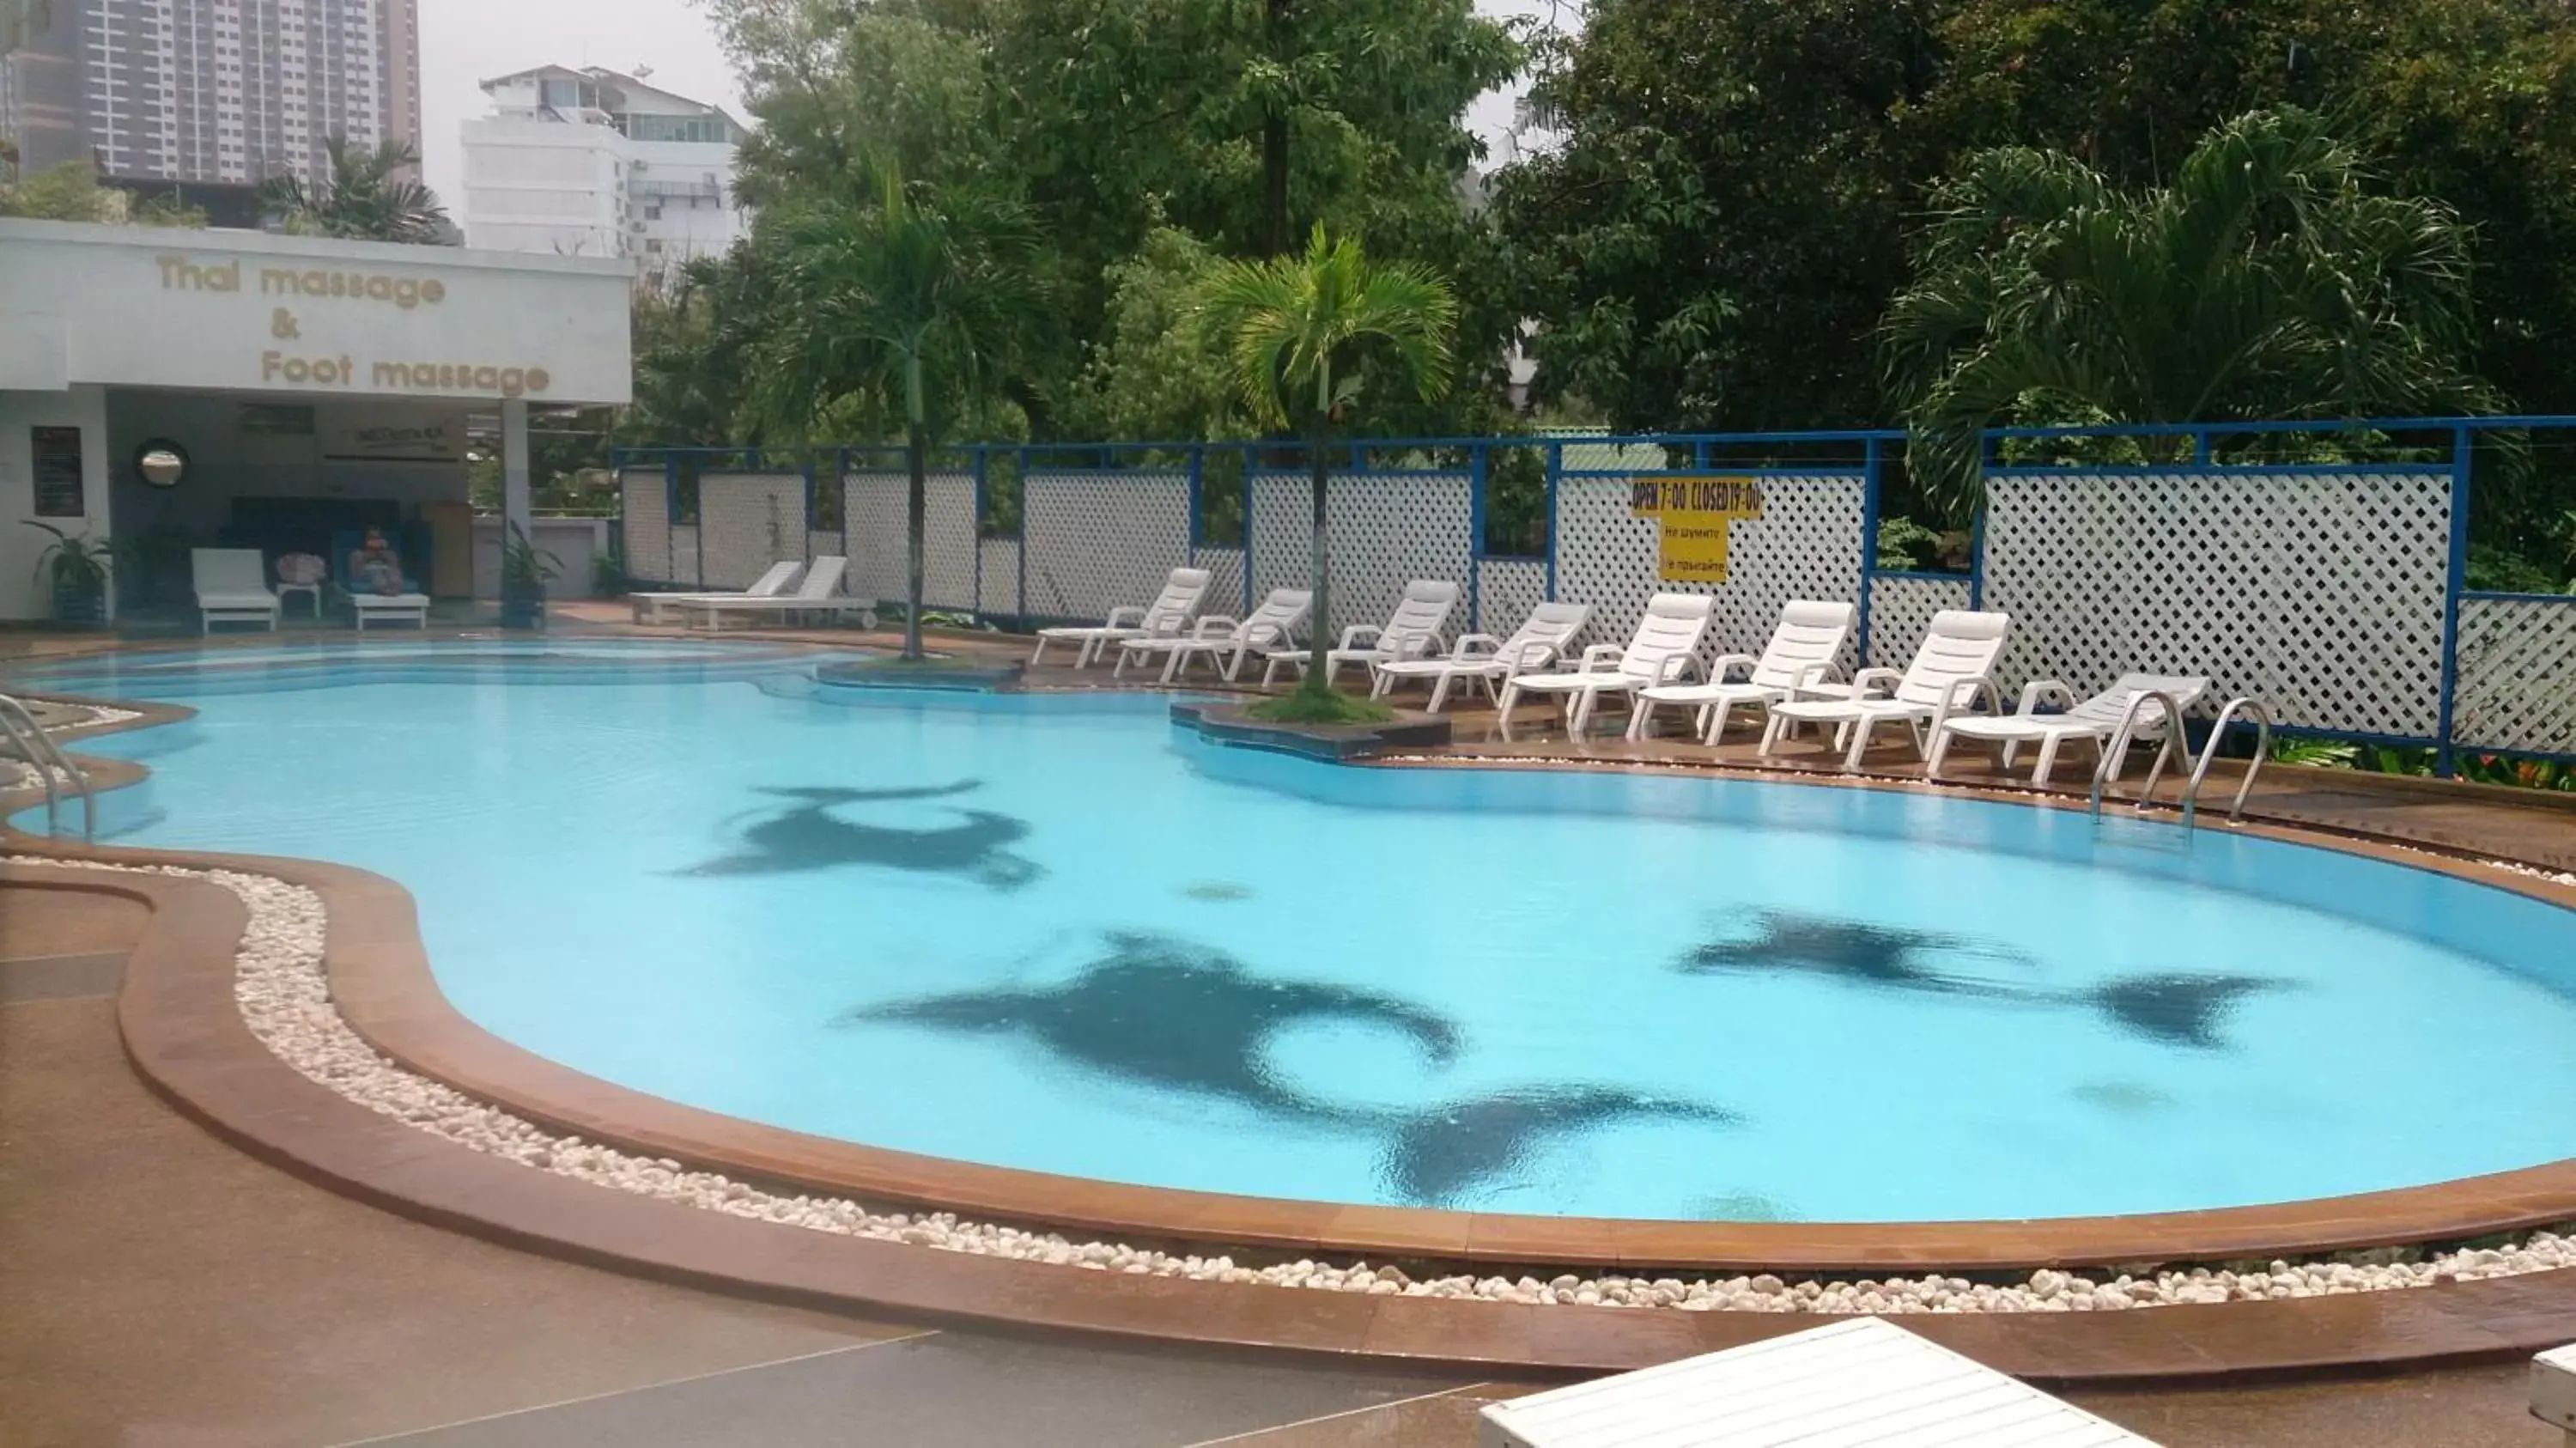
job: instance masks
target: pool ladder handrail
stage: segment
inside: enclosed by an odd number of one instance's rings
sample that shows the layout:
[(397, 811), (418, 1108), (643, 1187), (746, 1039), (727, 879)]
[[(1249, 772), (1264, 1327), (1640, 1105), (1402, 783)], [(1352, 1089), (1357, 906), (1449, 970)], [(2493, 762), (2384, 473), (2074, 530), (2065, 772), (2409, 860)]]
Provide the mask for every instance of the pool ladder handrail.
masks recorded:
[(2258, 730), (2255, 746), (2233, 798), (2228, 815), (2229, 825), (2241, 825), (2245, 804), (2259, 771), (2267, 759), (2273, 719), (2267, 707), (2254, 698), (2241, 696), (2228, 702), (2213, 724), (2202, 754), (2183, 790), (2180, 804), (2186, 829), (2194, 826), (2197, 796), (2215, 760), (2230, 722), (2242, 713), (2253, 718)]
[(2151, 703), (2161, 708), (2165, 716), (2164, 733), (2159, 742), (2159, 748), (2136, 806), (2142, 811), (2153, 798), (2155, 789), (2185, 730), (2180, 702), (2167, 690), (2143, 690), (2131, 696), (2109, 744), (2102, 750), (2094, 772), (2088, 808), (2098, 820), (2111, 784), (2132, 743), (2142, 709)]
[(94, 787), (86, 771), (71, 761), (20, 699), (0, 693), (0, 733), (14, 748), (14, 752), (36, 772), (45, 795), (47, 835), (60, 834), (60, 795), (65, 781), (79, 794), (83, 807), (83, 841), (95, 844), (96, 809)]
[[(2241, 825), (2245, 802), (2268, 754), (2272, 718), (2267, 708), (2254, 698), (2241, 696), (2230, 701), (2219, 714), (2177, 801), (2186, 831), (2196, 828), (2197, 798), (2216, 759), (2229, 724), (2240, 714), (2250, 716), (2258, 728), (2256, 746), (2232, 801), (2227, 822)], [(2099, 818), (2112, 776), (2131, 743), (2142, 708), (2152, 701), (2164, 711), (2167, 729), (2135, 806), (2142, 812), (2152, 803), (2161, 777), (2184, 729), (2179, 702), (2167, 691), (2143, 691), (2132, 697), (2112, 740), (2097, 763), (2089, 803), (2090, 814)]]

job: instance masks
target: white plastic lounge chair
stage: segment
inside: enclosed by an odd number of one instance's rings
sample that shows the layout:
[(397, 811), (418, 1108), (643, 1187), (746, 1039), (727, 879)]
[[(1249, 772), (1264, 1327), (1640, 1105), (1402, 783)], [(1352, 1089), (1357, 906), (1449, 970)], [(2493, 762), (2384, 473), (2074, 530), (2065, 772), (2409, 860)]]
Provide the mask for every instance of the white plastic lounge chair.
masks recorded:
[[(1343, 662), (1358, 662), (1373, 670), (1384, 663), (1422, 658), (1437, 651), (1441, 634), (1461, 592), (1458, 584), (1444, 581), (1414, 580), (1408, 583), (1393, 614), (1384, 626), (1352, 625), (1344, 629), (1339, 645), (1327, 651), (1327, 684), (1334, 681)], [(1311, 659), (1311, 650), (1265, 649), (1264, 685), (1270, 684), (1281, 664), (1293, 665), (1301, 675)]]
[(1273, 589), (1251, 615), (1240, 621), (1220, 614), (1200, 617), (1191, 633), (1171, 638), (1138, 638), (1122, 641), (1113, 677), (1121, 676), (1131, 660), (1142, 661), (1158, 653), (1165, 658), (1160, 681), (1169, 685), (1185, 672), (1189, 661), (1204, 654), (1228, 683), (1236, 679), (1248, 654), (1255, 649), (1291, 645), (1312, 608), (1312, 593), (1306, 589)]
[(2576, 1444), (2576, 1345), (2569, 1345), (2538, 1354), (2533, 1359), (2530, 1378), (2531, 1414), (2536, 1418), (2565, 1432), (2571, 1446)]
[(1108, 645), (1139, 637), (1171, 637), (1179, 635), (1201, 606), (1213, 578), (1208, 569), (1173, 568), (1160, 594), (1150, 606), (1116, 606), (1102, 625), (1049, 627), (1038, 630), (1039, 641), (1029, 663), (1033, 668), (1041, 661), (1048, 642), (1071, 641), (1079, 645), (1074, 667), (1079, 670), (1094, 662)]
[(775, 563), (747, 589), (737, 593), (714, 591), (640, 594), (636, 600), (641, 616), (639, 621), (650, 624), (661, 622), (663, 609), (677, 607), (693, 602), (739, 598), (763, 598), (780, 596), (796, 584), (805, 572), (806, 564), (795, 560), (783, 560)]
[(1771, 755), (1787, 731), (1799, 724), (1830, 724), (1838, 727), (1837, 743), (1849, 741), (1842, 768), (1855, 771), (1874, 732), (1883, 723), (1902, 722), (1911, 730), (1918, 756), (1953, 713), (1964, 713), (1982, 697), (1999, 711), (1999, 701), (1991, 674), (2009, 631), (2009, 618), (2001, 613), (1946, 610), (1936, 613), (1915, 658), (1903, 673), (1883, 668), (1862, 670), (1849, 685), (1799, 690), (1802, 696), (1828, 691), (1835, 697), (1801, 697), (1773, 705), (1759, 752)]
[(1448, 656), (1386, 662), (1376, 665), (1372, 697), (1384, 697), (1398, 682), (1426, 677), (1433, 682), (1428, 712), (1439, 713), (1454, 682), (1463, 678), (1482, 685), (1489, 699), (1497, 696), (1500, 681), (1544, 670), (1565, 655), (1588, 621), (1591, 605), (1566, 602), (1541, 602), (1508, 640), (1481, 632), (1462, 636)]
[(263, 562), (258, 549), (191, 549), (192, 581), (204, 633), (211, 634), (217, 623), (257, 623), (272, 633), (277, 630), (281, 599), (265, 582)]
[(847, 565), (846, 557), (827, 555), (815, 558), (794, 591), (768, 597), (710, 598), (691, 600), (678, 605), (684, 619), (703, 612), (711, 630), (718, 629), (724, 616), (757, 617), (766, 613), (784, 619), (800, 614), (843, 615), (854, 612), (873, 617), (874, 602), (840, 595), (839, 590)]
[(1859, 1316), (1729, 1349), (1489, 1405), (1480, 1411), (1479, 1448), (1640, 1448), (1683, 1444), (1733, 1448), (2156, 1448), (2150, 1441), (1880, 1318)]
[[(1697, 708), (1697, 731), (1707, 747), (1719, 744), (1731, 710), (1742, 704), (1762, 710), (1791, 698), (1796, 691), (1833, 680), (1840, 673), (1837, 660), (1853, 626), (1855, 608), (1846, 602), (1792, 601), (1785, 605), (1774, 633), (1761, 656), (1725, 655), (1711, 663), (1711, 682), (1644, 689), (1633, 712), (1627, 737), (1633, 741), (1650, 737), (1654, 708), (1663, 703)], [(1749, 671), (1747, 680), (1729, 680), (1726, 676), (1736, 667)]]
[[(2001, 743), (2003, 768), (2010, 770), (2020, 744), (2037, 743), (2040, 748), (2032, 783), (2046, 786), (2061, 746), (2070, 741), (2090, 741), (2098, 753), (2107, 749), (2135, 697), (2144, 693), (2164, 694), (2185, 711), (2210, 690), (2212, 681), (2200, 676), (2121, 675), (2107, 690), (2079, 703), (2064, 682), (2037, 679), (2025, 685), (2015, 714), (1956, 717), (1944, 720), (1933, 736), (1926, 766), (1927, 777), (1937, 778), (1954, 737)], [(2164, 709), (2151, 705), (2141, 711), (2132, 737), (2159, 742), (2169, 737)], [(2069, 706), (2064, 713), (2039, 715), (2038, 706), (2053, 697)], [(2106, 758), (2107, 780), (2116, 784), (2123, 761)]]
[(1695, 655), (1710, 628), (1714, 599), (1712, 595), (1665, 593), (1654, 595), (1627, 646), (1599, 644), (1586, 648), (1577, 671), (1515, 676), (1505, 683), (1499, 704), (1497, 728), (1507, 739), (1512, 711), (1524, 692), (1566, 695), (1568, 735), (1581, 736), (1601, 694), (1625, 694), (1691, 677), (1699, 670)]

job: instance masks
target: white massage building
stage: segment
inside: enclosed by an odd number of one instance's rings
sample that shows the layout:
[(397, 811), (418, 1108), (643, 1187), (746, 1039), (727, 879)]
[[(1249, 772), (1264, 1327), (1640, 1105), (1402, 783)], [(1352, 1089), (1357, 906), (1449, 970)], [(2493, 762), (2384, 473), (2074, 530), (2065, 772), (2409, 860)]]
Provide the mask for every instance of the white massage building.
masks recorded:
[[(177, 561), (177, 580), (121, 556), (114, 599), (130, 609), (186, 594), (186, 549), (219, 546), (324, 554), (352, 530), (388, 525), (434, 597), (493, 598), (502, 520), (474, 518), (468, 499), (468, 418), (498, 416), (506, 514), (528, 527), (530, 409), (629, 402), (631, 262), (292, 237), (243, 231), (154, 229), (0, 219), (0, 622), (46, 618), (51, 596), (35, 572), (50, 536), (22, 519)], [(595, 524), (533, 525), (536, 542), (567, 556), (565, 593), (582, 591)]]

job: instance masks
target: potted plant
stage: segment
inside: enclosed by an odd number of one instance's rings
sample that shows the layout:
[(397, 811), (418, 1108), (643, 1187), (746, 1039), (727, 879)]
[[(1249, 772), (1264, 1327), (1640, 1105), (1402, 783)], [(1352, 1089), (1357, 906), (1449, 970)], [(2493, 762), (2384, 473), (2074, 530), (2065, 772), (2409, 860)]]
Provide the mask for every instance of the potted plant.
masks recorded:
[(57, 622), (73, 624), (95, 624), (104, 620), (111, 554), (109, 545), (94, 540), (84, 531), (76, 535), (42, 521), (26, 520), (27, 525), (44, 530), (56, 539), (38, 556), (36, 572), (50, 586), (52, 615)]
[(541, 629), (544, 625), (544, 603), (547, 583), (560, 575), (561, 560), (549, 551), (535, 547), (522, 527), (510, 522), (504, 537), (501, 574), (502, 627), (514, 629)]

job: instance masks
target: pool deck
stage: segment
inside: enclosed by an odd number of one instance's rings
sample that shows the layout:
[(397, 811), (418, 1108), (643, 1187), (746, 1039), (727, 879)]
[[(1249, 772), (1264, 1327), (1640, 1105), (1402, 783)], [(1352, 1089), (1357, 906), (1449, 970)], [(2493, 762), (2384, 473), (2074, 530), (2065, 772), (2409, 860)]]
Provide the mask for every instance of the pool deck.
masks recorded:
[[(214, 887), (187, 881), (130, 882), (13, 866), (0, 879), (12, 902), (43, 896), (54, 914), (112, 916), (137, 930), (119, 1008), (130, 1060), (193, 1115), (257, 1155), (336, 1190), (485, 1238), (774, 1300), (935, 1321), (1006, 1319), (1023, 1327), (1291, 1348), (1464, 1379), (1537, 1365), (1574, 1372), (1634, 1365), (1804, 1326), (1808, 1318), (1366, 1298), (1298, 1290), (1135, 1279), (835, 1238), (611, 1193), (448, 1146), (338, 1099), (287, 1069), (250, 1038), (230, 1000), (228, 955), (239, 905)], [(1909, 1318), (1907, 1322), (2006, 1370), (2059, 1383), (2265, 1375), (2337, 1365), (2493, 1359), (2576, 1334), (2576, 1271), (2321, 1299), (2066, 1316)], [(2403, 847), (2407, 862), (2468, 869), (2414, 854), (2413, 849), (2576, 869), (2576, 813), (2543, 796), (2327, 771), (2271, 768), (2259, 782), (2251, 811), (2259, 820)], [(444, 1002), (419, 996), (426, 964), (344, 973), (347, 956), (418, 956), (407, 894), (362, 873), (296, 862), (253, 861), (244, 865), (318, 886), (330, 903), (333, 984), (353, 1016), (441, 1033)], [(1493, 739), (1489, 717), (1467, 710), (1440, 761), (1531, 760), (1565, 768), (1751, 768), (1749, 743), (1712, 751), (1666, 743)], [(576, 1079), (550, 1082), (541, 1114), (610, 1136), (635, 1129), (630, 1094)], [(506, 1045), (453, 1038), (436, 1074), (525, 1071)], [(74, 991), (102, 951), (19, 951), (49, 961), (31, 976), (10, 965), (5, 982), (67, 974)], [(1102, 688), (1107, 672), (1046, 669), (1029, 676), (1030, 688)], [(60, 642), (0, 634), (0, 658), (63, 649)], [(761, 633), (758, 638), (849, 645), (850, 633)], [(1021, 652), (1024, 642), (942, 640), (960, 650)], [(1787, 774), (1838, 785), (1811, 761), (1791, 760)], [(601, 622), (585, 635), (673, 634)], [(2396, 1438), (2371, 1434), (2368, 1442), (2485, 1442), (2471, 1437)], [(2488, 1210), (2497, 1194), (2471, 1186), (2462, 1205)], [(1869, 763), (1894, 771), (1904, 751), (1890, 748)], [(2179, 1443), (2170, 1425), (2136, 1426)]]

